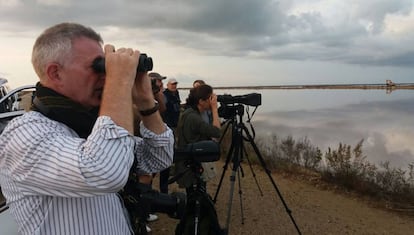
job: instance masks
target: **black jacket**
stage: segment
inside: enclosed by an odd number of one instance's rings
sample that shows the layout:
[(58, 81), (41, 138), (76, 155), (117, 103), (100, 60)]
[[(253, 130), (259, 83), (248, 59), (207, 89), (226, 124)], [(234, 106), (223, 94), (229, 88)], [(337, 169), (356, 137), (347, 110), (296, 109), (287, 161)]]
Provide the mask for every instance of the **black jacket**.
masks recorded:
[(166, 103), (166, 110), (162, 115), (164, 122), (170, 127), (177, 127), (178, 122), (180, 113), (180, 106), (181, 102), (178, 90), (174, 93), (169, 90), (167, 89), (163, 91)]

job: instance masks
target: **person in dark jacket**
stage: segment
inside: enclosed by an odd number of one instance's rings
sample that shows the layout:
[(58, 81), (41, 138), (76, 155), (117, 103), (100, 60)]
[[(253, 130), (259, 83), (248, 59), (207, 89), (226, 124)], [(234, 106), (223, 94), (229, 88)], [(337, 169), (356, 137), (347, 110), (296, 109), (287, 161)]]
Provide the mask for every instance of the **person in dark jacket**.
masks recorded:
[(181, 102), (179, 93), (177, 89), (177, 87), (178, 83), (176, 79), (172, 78), (170, 80), (169, 78), (167, 85), (167, 89), (164, 90), (164, 94), (166, 107), (166, 111), (162, 115), (165, 123), (171, 128), (174, 130), (177, 126), (180, 114), (180, 106)]
[[(220, 130), (221, 126), (218, 114), (217, 96), (213, 92), (212, 86), (207, 85), (201, 85), (190, 90), (190, 93), (187, 99), (187, 108), (180, 117), (176, 132), (178, 141), (177, 143), (177, 147), (183, 147), (188, 144), (204, 140), (210, 140), (215, 138), (219, 138), (221, 134)], [(191, 171), (187, 171), (184, 175), (177, 180), (177, 182), (181, 188), (187, 188), (196, 183), (196, 179), (194, 175)], [(205, 182), (216, 176), (213, 168), (215, 167), (210, 163), (203, 163), (202, 166), (204, 170), (202, 177)], [(212, 116), (212, 123), (205, 122), (200, 114), (210, 109)], [(186, 169), (185, 164), (178, 161), (175, 165), (177, 174), (183, 173)]]

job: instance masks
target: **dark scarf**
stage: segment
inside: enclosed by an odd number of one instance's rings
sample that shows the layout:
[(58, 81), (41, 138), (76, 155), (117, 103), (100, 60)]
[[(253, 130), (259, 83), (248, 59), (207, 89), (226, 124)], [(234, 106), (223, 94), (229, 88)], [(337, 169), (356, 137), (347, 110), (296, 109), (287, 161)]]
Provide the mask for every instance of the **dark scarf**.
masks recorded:
[(91, 109), (87, 109), (80, 104), (60, 94), (49, 88), (43, 86), (39, 83), (36, 83), (36, 89), (35, 98), (32, 105), (31, 110), (39, 112), (51, 119), (62, 123), (73, 129), (79, 136), (83, 138), (87, 138), (91, 132), (95, 122), (98, 116), (99, 111), (99, 107)]

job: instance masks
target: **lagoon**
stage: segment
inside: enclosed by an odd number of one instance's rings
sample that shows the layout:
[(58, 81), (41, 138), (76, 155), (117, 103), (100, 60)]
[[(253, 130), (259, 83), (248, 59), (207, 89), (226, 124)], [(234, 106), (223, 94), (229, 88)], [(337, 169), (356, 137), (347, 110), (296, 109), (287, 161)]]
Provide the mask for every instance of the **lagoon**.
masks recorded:
[[(283, 138), (290, 136), (298, 140), (307, 137), (313, 145), (318, 146), (324, 154), (328, 148), (336, 149), (340, 143), (354, 146), (363, 139), (363, 152), (367, 157), (368, 161), (377, 165), (382, 162), (389, 161), (392, 167), (406, 169), (408, 165), (414, 163), (414, 90), (395, 90), (388, 94), (385, 90), (325, 89), (296, 89), (292, 90), (272, 89), (251, 90), (247, 89), (217, 89), (214, 93), (219, 94), (244, 95), (255, 92), (262, 94), (262, 105), (258, 107), (251, 121), (258, 137), (268, 139), (274, 135)], [(188, 94), (188, 89), (180, 90), (183, 103)], [(254, 108), (249, 107), (251, 114)]]

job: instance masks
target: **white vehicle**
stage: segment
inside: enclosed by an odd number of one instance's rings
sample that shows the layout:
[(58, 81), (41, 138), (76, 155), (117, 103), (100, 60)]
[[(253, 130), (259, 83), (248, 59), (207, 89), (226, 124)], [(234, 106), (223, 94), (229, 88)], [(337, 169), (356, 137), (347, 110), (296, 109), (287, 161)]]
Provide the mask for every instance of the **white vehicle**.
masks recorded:
[[(17, 225), (14, 220), (10, 214), (8, 210), (8, 208), (5, 204), (5, 202), (2, 202), (0, 205), (0, 221), (1, 233), (7, 235), (17, 235), (18, 233)], [(1, 201), (3, 199), (1, 198), (0, 198)]]
[[(30, 108), (31, 103), (34, 95), (35, 85), (25, 85), (27, 86), (22, 86), (12, 90), (0, 97), (0, 134), (4, 128), (3, 124), (7, 124), (8, 121), (17, 116), (21, 115)], [(2, 90), (4, 88), (0, 88)]]
[(0, 78), (0, 99), (6, 95), (8, 93), (9, 89), (8, 84), (7, 86), (8, 81), (6, 79), (2, 78)]
[[(10, 91), (7, 85), (7, 80), (0, 78), (0, 133), (1, 133), (9, 121), (13, 118), (21, 115), (29, 109), (32, 101), (35, 89), (34, 85), (23, 86), (16, 89)], [(10, 235), (18, 234), (17, 230), (17, 226), (10, 213), (6, 204), (6, 202), (2, 194), (0, 192), (0, 222), (1, 234), (5, 234)]]

